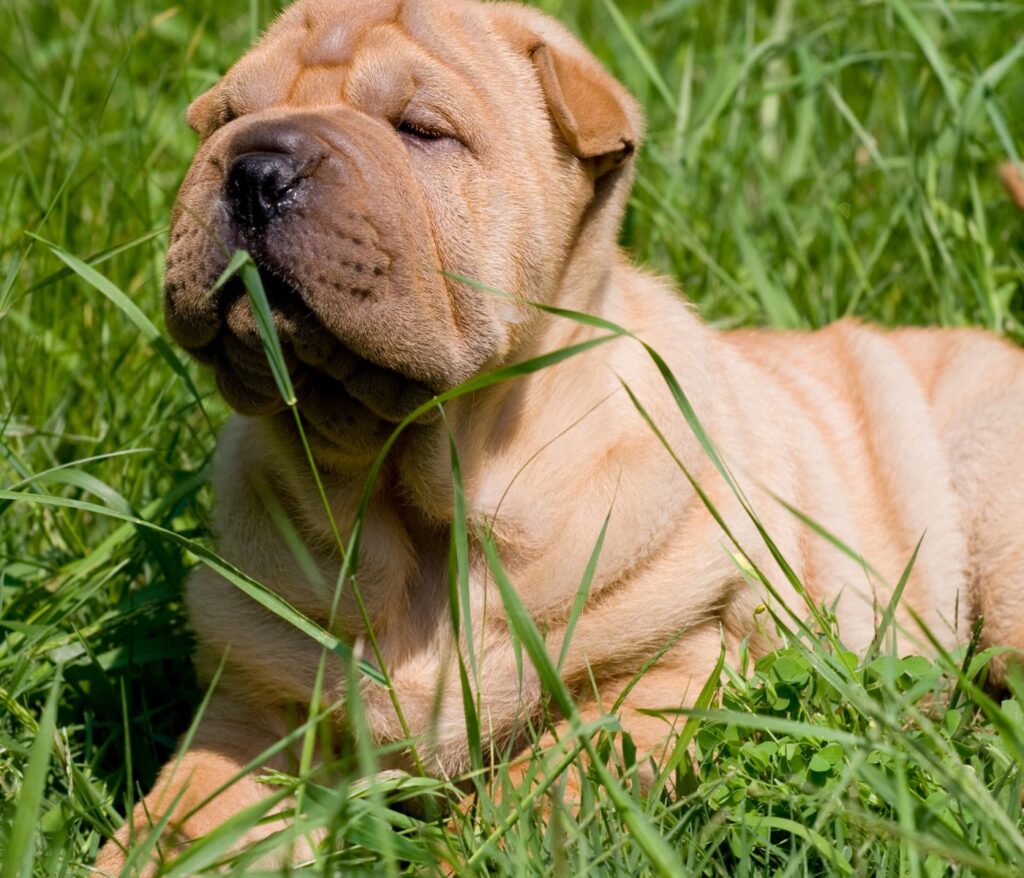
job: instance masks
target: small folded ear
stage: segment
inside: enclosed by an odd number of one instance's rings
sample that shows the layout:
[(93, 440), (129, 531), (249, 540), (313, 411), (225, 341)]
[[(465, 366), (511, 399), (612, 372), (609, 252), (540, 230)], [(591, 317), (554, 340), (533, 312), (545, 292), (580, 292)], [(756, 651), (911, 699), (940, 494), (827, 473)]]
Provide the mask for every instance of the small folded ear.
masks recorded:
[(593, 67), (541, 43), (535, 46), (530, 53), (551, 113), (565, 142), (576, 157), (594, 163), (598, 178), (619, 167), (634, 154), (638, 138), (620, 95), (609, 84), (619, 85), (602, 69), (588, 69)]
[(511, 40), (514, 47), (532, 61), (550, 113), (565, 143), (573, 154), (591, 166), (597, 179), (621, 167), (634, 155), (642, 134), (643, 119), (637, 103), (624, 86), (608, 73), (588, 50), (557, 22), (533, 10), (496, 4), (498, 26)]
[(188, 107), (186, 113), (186, 120), (190, 127), (200, 136), (204, 136), (216, 125), (218, 109), (215, 93), (216, 85), (197, 97)]

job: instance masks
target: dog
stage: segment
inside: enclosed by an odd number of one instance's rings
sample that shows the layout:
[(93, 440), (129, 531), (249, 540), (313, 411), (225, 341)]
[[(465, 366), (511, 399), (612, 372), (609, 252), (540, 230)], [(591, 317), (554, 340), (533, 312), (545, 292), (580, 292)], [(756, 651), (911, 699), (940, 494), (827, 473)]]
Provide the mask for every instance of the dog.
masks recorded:
[[(645, 123), (636, 101), (563, 26), (532, 8), (468, 0), (297, 0), (217, 85), (193, 102), (187, 117), (201, 141), (173, 212), (166, 272), (166, 321), (171, 336), (214, 372), (219, 390), (237, 413), (220, 440), (215, 476), (215, 535), (221, 556), (388, 674), (391, 690), (358, 676), (306, 632), (258, 603), (213, 568), (199, 568), (186, 585), (200, 680), (217, 682), (194, 735), (97, 861), (99, 872), (118, 873), (130, 833), (163, 824), (169, 853), (272, 793), (248, 765), (289, 732), (289, 719), (310, 708), (319, 674), (323, 704), (339, 702), (355, 678), (367, 727), (381, 745), (413, 739), (425, 770), (452, 777), (470, 766), (458, 661), (472, 645), (452, 619), (448, 575), (454, 522), (464, 504), (467, 613), (477, 665), (472, 685), (488, 742), (508, 748), (544, 701), (539, 675), (516, 649), (485, 545), (491, 545), (570, 689), (597, 712), (611, 704), (641, 667), (660, 654), (621, 703), (621, 722), (643, 752), (657, 753), (670, 729), (643, 709), (692, 704), (724, 648), (766, 651), (773, 637), (758, 621), (766, 604), (805, 615), (808, 607), (777, 560), (784, 557), (814, 603), (833, 609), (845, 645), (864, 650), (920, 541), (895, 617), (903, 647), (917, 651), (923, 623), (943, 649), (962, 645), (979, 615), (985, 618), (983, 645), (1024, 646), (1024, 484), (1018, 465), (1024, 441), (1024, 355), (1007, 342), (976, 330), (878, 329), (847, 320), (817, 332), (714, 331), (702, 324), (670, 282), (634, 268), (616, 245)], [(239, 248), (257, 261), (297, 403), (298, 418), (283, 398), (242, 283), (216, 283)], [(569, 348), (575, 353), (430, 407), (430, 401), (472, 378)], [(357, 514), (361, 524), (355, 585), (334, 589)], [(419, 410), (387, 454), (363, 505), (367, 476), (396, 426)], [(583, 611), (572, 612), (590, 558), (596, 558)], [(774, 585), (774, 597), (751, 584), (751, 567)], [(266, 767), (288, 769), (280, 753)]]

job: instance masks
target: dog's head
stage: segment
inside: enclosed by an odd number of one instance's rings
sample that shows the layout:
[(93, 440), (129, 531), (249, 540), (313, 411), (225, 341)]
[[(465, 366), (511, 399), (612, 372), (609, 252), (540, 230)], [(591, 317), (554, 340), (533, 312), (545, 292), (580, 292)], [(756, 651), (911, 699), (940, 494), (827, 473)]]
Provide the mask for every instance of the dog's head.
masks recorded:
[[(247, 249), (259, 264), (303, 415), (318, 442), (353, 451), (372, 447), (414, 406), (508, 357), (527, 312), (515, 299), (550, 300), (604, 190), (625, 190), (642, 120), (633, 99), (566, 30), (536, 11), (508, 4), (447, 0), (300, 0), (280, 17), (259, 43), (189, 109), (188, 120), (202, 140), (174, 210), (167, 264), (166, 307), (168, 328), (177, 341), (216, 371), (219, 388), (231, 406), (248, 415), (271, 414), (283, 407), (261, 349), (257, 326), (240, 280), (210, 293), (234, 250)], [(600, 234), (614, 236), (617, 214)], [(612, 203), (613, 214), (621, 208), (624, 191)]]

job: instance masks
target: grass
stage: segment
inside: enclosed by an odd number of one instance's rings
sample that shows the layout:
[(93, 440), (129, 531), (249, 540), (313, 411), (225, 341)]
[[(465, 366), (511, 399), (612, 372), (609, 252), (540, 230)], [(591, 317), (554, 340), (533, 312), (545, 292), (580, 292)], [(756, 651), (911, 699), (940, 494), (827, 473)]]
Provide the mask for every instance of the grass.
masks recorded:
[[(0, 51), (0, 561), (0, 878), (85, 875), (98, 846), (171, 754), (203, 696), (192, 676), (180, 589), (189, 568), (210, 555), (208, 465), (225, 412), (208, 375), (181, 359), (161, 333), (160, 286), (169, 207), (194, 143), (182, 121), (183, 107), (238, 56), (274, 11), (273, 4), (87, 0), (61, 5), (9, 0), (0, 12), (5, 35)], [(547, 0), (540, 4), (575, 28), (635, 92), (652, 117), (624, 239), (640, 261), (675, 277), (706, 318), (720, 325), (819, 326), (848, 314), (893, 324), (979, 325), (1024, 341), (1024, 219), (999, 189), (994, 167), (1024, 145), (1024, 8), (1019, 3), (976, 0), (780, 1), (774, 4), (728, 0)], [(548, 804), (546, 822), (529, 794), (511, 792), (449, 810), (462, 794), (449, 784), (423, 779), (358, 781), (375, 762), (364, 740), (330, 787), (308, 778), (278, 780), (303, 794), (294, 831), (327, 826), (334, 843), (298, 874), (441, 874), (443, 864), (466, 875), (943, 876), (1024, 874), (1024, 686), (997, 703), (980, 690), (987, 655), (900, 659), (883, 651), (852, 657), (830, 640), (827, 613), (806, 631), (787, 618), (783, 649), (728, 675), (721, 692), (689, 718), (664, 790), (645, 797), (634, 782), (631, 750), (612, 725), (587, 730), (538, 760), (539, 796), (557, 792), (564, 779), (555, 768), (584, 743), (592, 754), (578, 810)], [(260, 817), (249, 813), (168, 874), (209, 874), (232, 836)], [(527, 616), (517, 614), (517, 632), (527, 653), (538, 638)], [(554, 668), (547, 668), (549, 696), (564, 700)]]

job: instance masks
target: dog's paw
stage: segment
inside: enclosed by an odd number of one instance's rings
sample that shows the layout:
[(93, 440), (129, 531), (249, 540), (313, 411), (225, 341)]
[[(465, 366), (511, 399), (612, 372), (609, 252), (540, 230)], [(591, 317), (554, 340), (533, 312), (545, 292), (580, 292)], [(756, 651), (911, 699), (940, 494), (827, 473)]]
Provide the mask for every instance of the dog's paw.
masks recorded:
[[(89, 874), (89, 878), (121, 878), (125, 871), (130, 840), (127, 831), (127, 827), (123, 827), (117, 834), (106, 842), (101, 848), (92, 870)], [(132, 869), (131, 873), (132, 878), (151, 878), (155, 873), (159, 860), (158, 856)]]

